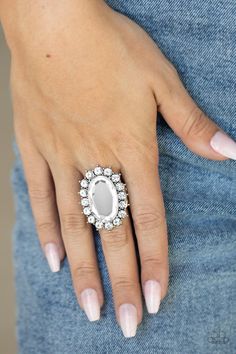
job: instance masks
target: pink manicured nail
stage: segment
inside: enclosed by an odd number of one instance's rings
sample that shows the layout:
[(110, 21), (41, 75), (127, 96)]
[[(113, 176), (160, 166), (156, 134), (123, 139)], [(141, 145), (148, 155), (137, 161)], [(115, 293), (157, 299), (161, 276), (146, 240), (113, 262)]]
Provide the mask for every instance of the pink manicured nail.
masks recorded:
[(217, 152), (224, 156), (234, 160), (236, 160), (236, 142), (229, 137), (229, 136), (224, 133), (220, 131), (218, 131), (212, 138), (210, 142), (211, 147)]
[(119, 316), (120, 324), (123, 334), (126, 338), (133, 337), (136, 335), (137, 325), (137, 310), (135, 306), (131, 304), (122, 304), (119, 308)]
[(161, 287), (159, 282), (154, 280), (149, 280), (145, 282), (144, 287), (144, 295), (147, 308), (147, 309), (150, 314), (154, 314), (158, 312), (160, 304), (161, 298)]
[(81, 294), (81, 299), (83, 307), (84, 310), (90, 322), (95, 321), (96, 321), (100, 319), (100, 306), (98, 298), (97, 293), (94, 289), (90, 288), (86, 288), (88, 289), (83, 290)]
[(56, 244), (54, 243), (49, 243), (45, 245), (44, 249), (47, 260), (50, 268), (52, 272), (58, 272), (60, 269), (60, 259), (58, 249)]

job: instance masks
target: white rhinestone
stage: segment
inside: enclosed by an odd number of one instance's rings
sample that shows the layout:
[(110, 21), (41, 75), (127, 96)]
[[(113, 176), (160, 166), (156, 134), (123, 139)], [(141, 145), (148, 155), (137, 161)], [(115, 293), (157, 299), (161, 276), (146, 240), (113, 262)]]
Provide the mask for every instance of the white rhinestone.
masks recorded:
[(111, 176), (112, 175), (112, 171), (111, 168), (105, 168), (104, 171), (104, 175), (107, 176)]
[(119, 218), (115, 218), (113, 222), (113, 223), (115, 226), (119, 226), (121, 223), (121, 219)]
[(84, 206), (88, 206), (89, 204), (89, 200), (87, 198), (83, 198), (81, 201), (81, 205)]
[(106, 222), (108, 223), (104, 223), (106, 224), (104, 225), (106, 230), (112, 230), (113, 226), (114, 225), (110, 222)]
[(97, 221), (95, 225), (97, 229), (102, 229), (103, 227), (103, 223), (101, 221)]
[(91, 179), (93, 177), (93, 173), (90, 169), (89, 171), (87, 171), (85, 175), (87, 179)]
[(101, 175), (103, 173), (103, 169), (99, 166), (95, 168), (94, 171), (95, 175)]
[(118, 214), (118, 215), (120, 218), (124, 218), (128, 215), (127, 214), (125, 210), (120, 210)]
[(118, 195), (118, 199), (121, 200), (125, 200), (126, 198), (126, 193), (122, 192), (121, 191)]
[(119, 208), (124, 209), (127, 207), (127, 202), (122, 200), (122, 201), (119, 202)]
[(124, 184), (120, 182), (121, 183), (117, 183), (116, 185), (116, 189), (119, 191), (123, 191), (124, 189)]
[(88, 222), (92, 224), (95, 222), (95, 217), (92, 215), (91, 214), (88, 218)]
[(86, 197), (87, 195), (87, 190), (85, 189), (81, 189), (80, 192), (80, 196), (82, 197)]
[(89, 215), (91, 214), (91, 211), (89, 207), (85, 207), (83, 210), (83, 213), (88, 216)]
[(83, 188), (87, 188), (88, 186), (88, 181), (85, 179), (83, 179), (80, 183)]
[(120, 181), (120, 175), (118, 174), (113, 174), (112, 177), (111, 176), (113, 182), (115, 182), (115, 183)]

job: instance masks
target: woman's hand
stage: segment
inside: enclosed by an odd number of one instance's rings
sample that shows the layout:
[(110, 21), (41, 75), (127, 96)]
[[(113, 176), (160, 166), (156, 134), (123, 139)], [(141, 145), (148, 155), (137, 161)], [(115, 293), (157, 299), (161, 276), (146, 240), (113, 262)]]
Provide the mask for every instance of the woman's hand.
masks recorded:
[[(158, 149), (156, 138), (156, 111), (160, 111), (170, 126), (191, 150), (210, 159), (222, 160), (226, 157), (235, 157), (235, 145), (200, 109), (185, 90), (174, 68), (144, 31), (129, 19), (113, 11), (101, 1), (87, 1), (51, 2), (43, 6), (40, 1), (16, 1), (17, 5), (13, 8), (7, 7), (2, 12), (2, 20), (12, 56), (12, 88), (15, 122), (15, 130), (23, 161), (33, 211), (41, 244), (53, 272), (58, 270), (66, 252), (69, 261), (74, 287), (79, 303), (91, 321), (98, 320), (104, 299), (97, 263), (91, 227), (82, 213), (77, 192), (79, 188), (78, 180), (82, 179), (84, 171), (97, 165), (110, 166), (117, 171), (121, 171), (128, 187), (131, 217), (124, 219), (123, 224), (109, 232), (103, 229), (100, 234), (112, 285), (117, 318), (126, 337), (134, 336), (142, 317), (141, 287), (145, 296), (148, 311), (156, 314), (161, 299), (166, 295), (168, 284), (168, 251), (165, 215), (157, 165)], [(131, 223), (132, 219), (138, 243), (141, 265), (141, 286), (139, 280)]]

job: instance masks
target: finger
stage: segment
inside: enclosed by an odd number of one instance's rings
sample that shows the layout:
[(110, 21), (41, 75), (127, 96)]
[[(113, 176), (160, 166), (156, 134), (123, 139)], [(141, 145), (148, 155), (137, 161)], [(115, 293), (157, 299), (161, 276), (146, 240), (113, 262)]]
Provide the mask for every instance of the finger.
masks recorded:
[(136, 335), (137, 324), (141, 322), (142, 316), (142, 310), (141, 293), (138, 272), (132, 229), (129, 218), (125, 218), (122, 224), (110, 231), (105, 230), (103, 229), (99, 231), (101, 236), (102, 244), (112, 286), (112, 287), (117, 319), (121, 327), (125, 337), (132, 337)]
[(28, 140), (21, 144), (20, 143), (20, 148), (27, 182), (29, 195), (36, 226), (42, 248), (44, 252), (51, 270), (52, 272), (56, 272), (60, 270), (60, 262), (65, 256), (65, 251), (61, 236), (60, 225), (55, 196), (54, 186), (50, 170), (47, 163), (29, 140)]
[(73, 283), (79, 304), (84, 310), (87, 316), (90, 321), (97, 321), (100, 317), (100, 309), (103, 303), (103, 294), (100, 276), (98, 267), (92, 230), (85, 217), (82, 213), (82, 208), (79, 202), (78, 192), (79, 188), (79, 178), (82, 179), (82, 177), (76, 169), (68, 166), (58, 166), (52, 169), (56, 187), (57, 200), (60, 217), (62, 234), (71, 271)]
[(159, 308), (160, 301), (167, 294), (169, 270), (168, 263), (168, 247), (167, 230), (165, 216), (165, 212), (157, 169), (157, 161), (146, 156), (136, 156), (136, 158), (126, 158), (124, 168), (125, 180), (128, 187), (131, 212), (138, 244), (141, 263), (141, 270), (142, 286), (148, 311), (155, 314)]
[(194, 101), (188, 93), (175, 70), (173, 70), (168, 72), (168, 77), (161, 81), (161, 83), (157, 89), (156, 87), (156, 97), (158, 105), (158, 109), (164, 118), (177, 135), (181, 138), (188, 148), (199, 155), (210, 159), (219, 160), (223, 160), (227, 158), (236, 159), (236, 143), (217, 126), (200, 108)]

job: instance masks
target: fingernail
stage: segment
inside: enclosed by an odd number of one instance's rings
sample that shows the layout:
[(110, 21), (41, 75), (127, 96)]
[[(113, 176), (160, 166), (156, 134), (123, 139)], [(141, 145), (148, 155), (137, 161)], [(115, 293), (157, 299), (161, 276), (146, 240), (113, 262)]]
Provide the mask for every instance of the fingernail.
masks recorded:
[(212, 138), (210, 142), (211, 147), (217, 152), (224, 156), (234, 160), (236, 160), (236, 142), (227, 135), (224, 133), (220, 131), (218, 131)]
[(83, 290), (81, 294), (81, 299), (83, 307), (84, 310), (90, 322), (95, 321), (96, 321), (100, 319), (100, 306), (98, 298), (97, 293), (94, 289), (90, 288)]
[(52, 272), (58, 272), (60, 269), (60, 259), (57, 245), (54, 243), (49, 243), (45, 245), (44, 249), (47, 260), (50, 268)]
[(144, 295), (147, 308), (147, 309), (150, 314), (154, 314), (158, 312), (160, 304), (161, 298), (161, 287), (159, 282), (154, 280), (149, 280), (145, 282), (144, 287)]
[(132, 304), (122, 304), (119, 308), (119, 316), (120, 324), (123, 334), (126, 338), (134, 337), (136, 335), (137, 325), (137, 311), (136, 307)]

